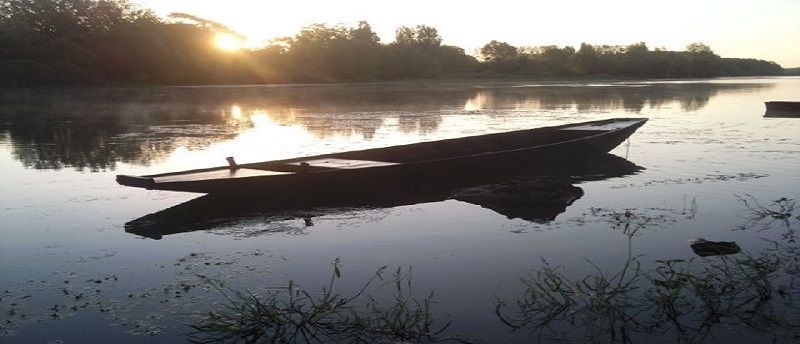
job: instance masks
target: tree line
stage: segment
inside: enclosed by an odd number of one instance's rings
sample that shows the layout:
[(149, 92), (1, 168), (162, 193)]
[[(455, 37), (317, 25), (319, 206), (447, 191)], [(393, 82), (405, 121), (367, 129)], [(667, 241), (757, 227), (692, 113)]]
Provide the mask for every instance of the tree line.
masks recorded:
[(482, 47), (481, 52), (488, 70), (500, 75), (549, 76), (608, 76), (654, 78), (696, 78), (726, 76), (749, 76), (782, 75), (782, 67), (776, 63), (757, 59), (723, 58), (713, 52), (710, 47), (702, 43), (690, 43), (684, 51), (670, 51), (663, 49), (650, 50), (644, 42), (624, 46), (616, 45), (593, 45), (582, 43), (578, 51), (570, 46), (563, 47), (551, 46), (529, 47), (515, 47), (504, 42), (492, 41)]
[(436, 28), (424, 25), (397, 28), (394, 42), (383, 44), (367, 22), (360, 22), (355, 26), (312, 24), (291, 37), (280, 38), (263, 47), (232, 52), (218, 49), (212, 43), (219, 33), (237, 35), (224, 25), (187, 14), (178, 13), (162, 18), (125, 0), (0, 0), (0, 87), (125, 84), (171, 85), (180, 84), (225, 84), (358, 81), (455, 78), (602, 77), (674, 78), (762, 75), (779, 75), (783, 73), (781, 66), (773, 62), (753, 59), (722, 58), (702, 43), (691, 44), (683, 51), (651, 50), (643, 43), (621, 46), (582, 44), (579, 49), (568, 46), (516, 47), (504, 42), (492, 41), (482, 47), (477, 57), (468, 54), (460, 47), (445, 45)]

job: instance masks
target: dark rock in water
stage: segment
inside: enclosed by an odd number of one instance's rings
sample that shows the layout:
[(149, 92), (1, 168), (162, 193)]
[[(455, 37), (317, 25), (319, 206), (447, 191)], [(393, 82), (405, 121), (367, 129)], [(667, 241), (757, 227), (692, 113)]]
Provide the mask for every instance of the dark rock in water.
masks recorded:
[(576, 200), (583, 196), (583, 190), (562, 179), (545, 176), (539, 176), (531, 178), (520, 178), (501, 183), (484, 185), (457, 190), (451, 195), (455, 199), (471, 203), (490, 209), (511, 218), (517, 218), (540, 223), (550, 222)]
[(695, 254), (702, 257), (735, 254), (740, 252), (741, 248), (734, 242), (718, 242), (710, 241), (700, 238), (690, 245)]

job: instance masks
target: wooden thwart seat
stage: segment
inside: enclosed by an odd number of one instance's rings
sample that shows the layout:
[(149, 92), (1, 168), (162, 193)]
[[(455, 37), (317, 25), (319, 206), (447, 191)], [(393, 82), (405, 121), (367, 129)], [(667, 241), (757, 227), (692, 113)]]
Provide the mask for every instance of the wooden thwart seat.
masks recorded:
[(287, 174), (291, 174), (293, 172), (283, 172), (264, 170), (245, 168), (227, 169), (218, 169), (209, 171), (205, 171), (193, 173), (157, 176), (152, 178), (155, 183), (178, 182), (221, 179), (241, 178), (245, 177), (266, 176)]
[(288, 165), (299, 166), (303, 166), (300, 164), (306, 164), (311, 167), (339, 169), (350, 169), (374, 167), (396, 165), (399, 163), (390, 162), (366, 160), (345, 159), (335, 158), (322, 158), (324, 159), (319, 159), (299, 161), (288, 163)]

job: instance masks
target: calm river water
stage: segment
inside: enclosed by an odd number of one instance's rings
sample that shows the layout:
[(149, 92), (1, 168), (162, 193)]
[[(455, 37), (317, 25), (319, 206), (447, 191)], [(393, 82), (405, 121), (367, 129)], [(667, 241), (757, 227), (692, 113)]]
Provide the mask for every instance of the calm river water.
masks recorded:
[[(475, 342), (587, 341), (686, 342), (743, 342), (790, 342), (799, 335), (800, 302), (791, 296), (800, 290), (793, 282), (800, 268), (793, 231), (800, 220), (792, 202), (800, 197), (800, 119), (764, 117), (764, 100), (800, 100), (800, 77), (606, 83), (410, 83), (347, 85), (11, 90), (0, 91), (0, 236), (0, 342), (184, 342), (206, 313), (224, 308), (223, 291), (246, 290), (263, 295), (268, 288), (295, 283), (317, 296), (331, 279), (336, 258), (342, 276), (335, 281), (335, 291), (352, 296), (380, 267), (389, 265), (382, 282), (372, 284), (366, 292), (389, 307), (395, 287), (386, 284), (399, 267), (418, 302), (434, 292), (431, 308), (434, 329), (450, 324), (436, 339), (455, 337)], [(616, 175), (577, 176), (584, 195), (552, 219), (519, 216), (452, 199), (388, 207), (332, 208), (217, 215), (187, 205), (187, 217), (148, 224), (151, 235), (137, 235), (138, 218), (191, 200), (199, 195), (128, 188), (115, 184), (115, 174), (149, 174), (225, 164), (224, 157), (233, 156), (240, 163), (585, 121), (616, 117), (649, 117), (648, 123), (612, 153), (638, 166)], [(731, 255), (700, 257), (689, 247), (693, 238), (736, 242), (743, 252)], [(663, 299), (672, 292), (683, 299), (670, 304)], [(675, 260), (673, 270), (665, 270), (665, 260)], [(564, 281), (562, 288), (546, 282)], [(547, 298), (559, 294), (561, 303)]]

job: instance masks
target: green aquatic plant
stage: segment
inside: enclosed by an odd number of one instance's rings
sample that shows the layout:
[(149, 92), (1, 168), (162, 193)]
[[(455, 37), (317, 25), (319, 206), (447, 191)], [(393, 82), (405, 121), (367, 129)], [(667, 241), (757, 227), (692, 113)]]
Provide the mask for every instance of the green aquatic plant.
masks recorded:
[(747, 328), (752, 332), (773, 336), (777, 341), (800, 337), (799, 306), (791, 297), (800, 291), (784, 269), (786, 262), (769, 255), (744, 255), (738, 258), (716, 257), (711, 263), (694, 260), (674, 260), (658, 261), (655, 270), (642, 271), (639, 257), (630, 257), (620, 270), (608, 273), (593, 265), (595, 271), (577, 280), (570, 279), (544, 260), (541, 267), (522, 279), (525, 288), (521, 296), (514, 303), (516, 310), (507, 312), (508, 303), (499, 301), (495, 311), (500, 320), (514, 331), (527, 330), (541, 341), (607, 342), (627, 343), (654, 335), (673, 336), (675, 341), (685, 343), (700, 342), (726, 328)]
[(623, 269), (610, 274), (594, 266), (596, 273), (590, 274), (579, 280), (571, 280), (561, 273), (558, 268), (551, 267), (545, 260), (541, 269), (521, 279), (526, 288), (521, 298), (515, 302), (519, 310), (512, 314), (505, 313), (506, 302), (499, 301), (495, 309), (497, 315), (503, 323), (515, 330), (527, 329), (536, 335), (539, 341), (548, 340), (560, 341), (568, 338), (573, 328), (581, 328), (586, 330), (580, 338), (571, 338), (580, 341), (605, 342), (629, 342), (631, 331), (647, 331), (649, 325), (640, 321), (640, 314), (644, 308), (637, 296), (639, 281), (643, 278), (638, 261), (630, 258)]
[[(584, 217), (588, 214), (594, 220), (608, 223), (612, 229), (620, 232), (625, 236), (630, 238), (641, 234), (646, 229), (656, 229), (665, 228), (669, 225), (676, 222), (679, 217), (691, 218), (695, 215), (696, 209), (696, 204), (691, 204), (694, 209), (685, 207), (680, 210), (668, 208), (628, 208), (621, 210), (591, 207)], [(581, 219), (579, 223), (587, 222), (587, 219)]]
[(419, 342), (464, 341), (459, 339), (439, 336), (448, 328), (449, 323), (437, 327), (431, 308), (434, 299), (432, 293), (421, 299), (413, 297), (410, 271), (397, 268), (388, 284), (393, 285), (394, 293), (392, 300), (387, 306), (366, 293), (380, 280), (384, 280), (385, 266), (377, 270), (369, 280), (364, 283), (358, 291), (350, 295), (344, 295), (335, 291), (335, 283), (341, 276), (338, 258), (333, 265), (333, 272), (328, 285), (318, 294), (312, 293), (290, 281), (286, 287), (272, 288), (262, 295), (249, 291), (242, 291), (225, 288), (223, 284), (211, 281), (227, 301), (222, 308), (201, 314), (199, 321), (191, 325), (194, 331), (190, 335), (191, 341), (197, 343), (225, 342), (266, 343), (323, 343), (338, 342), (363, 343), (386, 342)]
[(637, 257), (633, 255), (632, 240), (641, 229), (648, 226), (652, 219), (646, 216), (639, 216), (629, 209), (622, 212), (603, 213), (609, 220), (613, 228), (622, 232), (628, 238), (628, 248), (626, 258), (621, 269), (615, 272), (607, 272), (588, 260), (594, 272), (578, 280), (573, 280), (562, 274), (559, 267), (553, 267), (543, 258), (541, 268), (520, 279), (525, 287), (522, 297), (515, 301), (518, 311), (511, 314), (504, 312), (505, 302), (498, 300), (495, 309), (495, 313), (503, 323), (515, 330), (527, 329), (537, 336), (539, 341), (560, 341), (571, 337), (572, 328), (580, 328), (585, 330), (579, 338), (570, 338), (578, 341), (605, 342), (630, 342), (632, 332), (645, 332), (650, 330), (651, 325), (642, 321), (641, 313), (646, 310), (646, 306), (642, 301), (640, 286), (646, 276)]
[(659, 326), (661, 332), (675, 334), (679, 342), (698, 342), (725, 326), (747, 328), (756, 333), (779, 335), (791, 337), (799, 334), (792, 322), (797, 320), (785, 303), (787, 295), (780, 292), (779, 281), (787, 275), (781, 270), (784, 262), (768, 255), (753, 256), (745, 254), (735, 258), (724, 256), (715, 257), (712, 262), (704, 264), (693, 260), (678, 260), (658, 261), (659, 265), (648, 275), (646, 298), (651, 309), (651, 321)]
[[(577, 279), (568, 277), (561, 272), (562, 267), (552, 267), (544, 258), (540, 266), (521, 279), (524, 288), (521, 296), (512, 302), (498, 301), (495, 311), (500, 320), (514, 331), (527, 331), (540, 341), (567, 342), (649, 342), (657, 339), (683, 343), (703, 342), (729, 331), (741, 330), (745, 334), (777, 342), (795, 342), (800, 339), (800, 305), (794, 297), (800, 293), (800, 250), (793, 235), (785, 235), (778, 240), (764, 239), (772, 245), (753, 254), (744, 252), (733, 256), (718, 256), (702, 259), (656, 260), (653, 269), (643, 270), (642, 256), (632, 255), (632, 242), (642, 228), (654, 223), (652, 218), (636, 214), (633, 210), (593, 212), (609, 221), (612, 227), (628, 238), (628, 255), (619, 269), (604, 270), (588, 260), (594, 271)], [(745, 200), (752, 223), (765, 228), (771, 227), (775, 219), (792, 234), (794, 201), (784, 197), (764, 207), (750, 197)], [(766, 226), (756, 221), (767, 221)]]
[(770, 228), (774, 223), (778, 223), (786, 228), (790, 227), (792, 216), (796, 208), (796, 200), (784, 197), (773, 201), (767, 205), (762, 205), (756, 198), (751, 195), (736, 196), (739, 201), (743, 203), (746, 208), (743, 216), (747, 221), (739, 229), (748, 229), (758, 227), (761, 231)]

